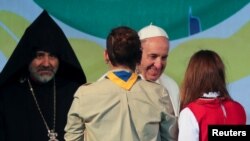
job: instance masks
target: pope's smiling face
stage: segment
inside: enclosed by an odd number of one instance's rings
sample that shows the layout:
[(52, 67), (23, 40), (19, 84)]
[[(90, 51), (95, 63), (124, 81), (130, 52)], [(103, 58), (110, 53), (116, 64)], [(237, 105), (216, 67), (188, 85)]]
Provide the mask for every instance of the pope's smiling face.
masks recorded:
[(167, 63), (167, 59), (169, 50), (169, 43), (167, 38), (165, 37), (160, 36), (158, 37), (154, 37), (148, 38), (142, 41), (142, 56), (140, 65), (138, 67), (140, 72), (146, 80), (156, 81), (161, 75), (163, 73)]

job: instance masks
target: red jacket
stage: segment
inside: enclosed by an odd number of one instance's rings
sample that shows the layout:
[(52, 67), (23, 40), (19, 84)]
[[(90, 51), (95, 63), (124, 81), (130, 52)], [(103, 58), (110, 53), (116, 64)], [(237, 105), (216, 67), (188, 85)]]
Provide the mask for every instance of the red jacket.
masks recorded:
[(246, 123), (246, 114), (244, 109), (242, 105), (235, 101), (227, 99), (217, 98), (210, 99), (206, 98), (200, 98), (195, 101), (189, 104), (188, 107), (193, 113), (198, 123), (200, 131), (199, 136), (199, 140), (202, 141), (207, 141), (208, 139), (208, 125), (217, 125), (225, 124), (236, 125), (240, 125), (238, 124), (245, 125)]

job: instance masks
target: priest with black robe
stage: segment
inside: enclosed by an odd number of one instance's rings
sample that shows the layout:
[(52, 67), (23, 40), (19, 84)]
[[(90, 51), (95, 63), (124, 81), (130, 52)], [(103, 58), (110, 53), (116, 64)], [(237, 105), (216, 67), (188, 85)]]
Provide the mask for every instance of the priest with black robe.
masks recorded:
[(3, 141), (59, 141), (57, 140), (63, 141), (64, 132), (64, 128), (66, 124), (67, 114), (73, 99), (73, 95), (78, 87), (86, 82), (86, 78), (83, 70), (69, 42), (61, 29), (45, 10), (38, 17), (26, 30), (9, 59), (7, 63), (0, 74), (0, 140)]

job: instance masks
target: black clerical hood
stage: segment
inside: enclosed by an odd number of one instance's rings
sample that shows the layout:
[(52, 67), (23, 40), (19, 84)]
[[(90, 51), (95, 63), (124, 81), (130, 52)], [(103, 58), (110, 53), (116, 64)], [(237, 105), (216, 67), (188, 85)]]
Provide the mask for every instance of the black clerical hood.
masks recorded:
[(45, 10), (44, 10), (32, 24), (27, 28), (12, 54), (8, 60), (5, 66), (0, 74), (0, 86), (18, 80), (24, 76), (27, 76), (28, 72), (28, 66), (34, 57), (36, 51), (39, 50), (46, 51), (55, 54), (59, 59), (60, 63), (58, 71), (55, 77), (61, 77), (70, 80), (76, 81), (80, 83), (86, 83), (86, 78), (83, 70), (70, 44), (65, 35), (61, 29)]

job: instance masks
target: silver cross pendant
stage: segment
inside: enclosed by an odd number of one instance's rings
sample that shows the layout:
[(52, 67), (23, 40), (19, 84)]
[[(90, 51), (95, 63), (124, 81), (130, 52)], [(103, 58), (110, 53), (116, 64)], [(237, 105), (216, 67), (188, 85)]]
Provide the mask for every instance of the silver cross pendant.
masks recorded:
[(49, 141), (59, 141), (56, 137), (59, 135), (53, 130), (49, 130), (48, 133), (48, 137), (50, 138)]

